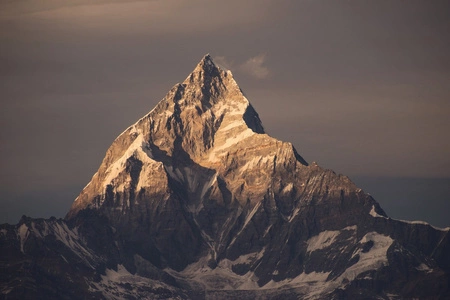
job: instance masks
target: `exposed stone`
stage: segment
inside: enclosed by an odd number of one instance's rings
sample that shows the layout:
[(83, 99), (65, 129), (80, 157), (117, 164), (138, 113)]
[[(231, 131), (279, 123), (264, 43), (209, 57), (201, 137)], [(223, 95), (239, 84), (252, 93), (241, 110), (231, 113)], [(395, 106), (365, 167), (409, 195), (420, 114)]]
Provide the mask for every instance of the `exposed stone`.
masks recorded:
[[(420, 222), (412, 223), (390, 219), (373, 198), (354, 185), (347, 177), (306, 162), (291, 144), (274, 139), (265, 133), (259, 117), (236, 83), (231, 72), (220, 69), (207, 54), (183, 83), (175, 85), (150, 113), (128, 128), (112, 143), (96, 173), (74, 202), (65, 220), (35, 220), (24, 218), (17, 226), (1, 225), (0, 240), (3, 255), (1, 262), (8, 274), (2, 274), (0, 289), (5, 296), (19, 299), (40, 291), (49, 298), (62, 298), (64, 288), (73, 291), (65, 298), (190, 298), (194, 299), (303, 298), (310, 299), (449, 298), (450, 250), (449, 229), (442, 230)], [(39, 259), (42, 252), (47, 260)]]

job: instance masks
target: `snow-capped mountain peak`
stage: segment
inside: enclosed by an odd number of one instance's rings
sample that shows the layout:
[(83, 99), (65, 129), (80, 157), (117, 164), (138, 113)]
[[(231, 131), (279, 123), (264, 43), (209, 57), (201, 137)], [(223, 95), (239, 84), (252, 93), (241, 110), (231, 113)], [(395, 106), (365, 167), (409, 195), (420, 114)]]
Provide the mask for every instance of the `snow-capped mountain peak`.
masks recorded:
[[(69, 218), (81, 209), (101, 206), (107, 198), (108, 191), (121, 192), (130, 188), (140, 192), (137, 188), (149, 187), (148, 182), (154, 182), (153, 177), (157, 176), (159, 180), (155, 189), (166, 188), (170, 180), (191, 182), (191, 176), (178, 175), (194, 165), (203, 168), (220, 173), (234, 154), (240, 152), (254, 153), (263, 149), (270, 154), (269, 158), (261, 157), (260, 161), (269, 164), (269, 160), (284, 158), (292, 156), (302, 164), (307, 164), (296, 152), (290, 143), (283, 143), (266, 135), (258, 115), (244, 95), (229, 71), (224, 71), (217, 67), (210, 56), (206, 55), (182, 84), (176, 84), (152, 111), (122, 133), (110, 147), (98, 171), (74, 203), (68, 215)], [(233, 158), (238, 168), (234, 171), (259, 167), (259, 163), (253, 163), (247, 159)], [(140, 170), (138, 176), (134, 180), (130, 174), (133, 165)], [(188, 183), (190, 193), (198, 193)], [(175, 167), (183, 164), (182, 168)]]
[(349, 178), (314, 164), (308, 165), (290, 143), (277, 140), (265, 133), (258, 115), (242, 92), (232, 75), (215, 64), (210, 56), (206, 55), (183, 82), (174, 86), (155, 108), (119, 135), (109, 148), (98, 170), (74, 202), (65, 220), (35, 220), (25, 217), (16, 225), (0, 225), (1, 266), (6, 270), (0, 282), (0, 292), (8, 298), (29, 298), (36, 294), (49, 299), (74, 298), (138, 299), (147, 298), (195, 299), (264, 298), (343, 299), (374, 299), (449, 298), (450, 250), (450, 230), (440, 230), (424, 223), (399, 221), (389, 218), (376, 201), (353, 184)]

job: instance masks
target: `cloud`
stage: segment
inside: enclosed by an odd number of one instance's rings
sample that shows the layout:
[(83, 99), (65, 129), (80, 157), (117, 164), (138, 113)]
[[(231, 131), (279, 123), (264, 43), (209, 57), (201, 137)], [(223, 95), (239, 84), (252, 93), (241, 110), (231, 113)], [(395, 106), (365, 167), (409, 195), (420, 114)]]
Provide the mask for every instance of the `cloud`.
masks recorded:
[(234, 61), (231, 61), (224, 56), (215, 56), (214, 61), (220, 66), (225, 69), (235, 70), (257, 79), (264, 79), (268, 77), (270, 73), (269, 69), (264, 65), (266, 58), (266, 54), (260, 54), (250, 58), (244, 62), (240, 64), (235, 64)]
[(270, 72), (268, 68), (264, 65), (266, 57), (266, 55), (265, 54), (261, 54), (247, 60), (247, 61), (238, 67), (240, 71), (258, 79), (263, 79), (268, 77)]
[(228, 70), (233, 70), (234, 68), (234, 63), (233, 61), (229, 61), (225, 56), (214, 56), (214, 62), (220, 66), (222, 68)]

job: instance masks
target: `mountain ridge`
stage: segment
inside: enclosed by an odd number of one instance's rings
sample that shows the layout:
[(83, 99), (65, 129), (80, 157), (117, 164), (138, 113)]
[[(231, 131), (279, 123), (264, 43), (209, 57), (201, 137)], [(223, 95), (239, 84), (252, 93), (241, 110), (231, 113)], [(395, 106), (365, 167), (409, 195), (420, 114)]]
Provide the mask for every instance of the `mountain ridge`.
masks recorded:
[[(390, 219), (374, 199), (356, 186), (348, 177), (306, 162), (290, 143), (276, 140), (265, 133), (260, 119), (229, 71), (221, 70), (207, 54), (183, 82), (174, 86), (155, 108), (119, 135), (110, 146), (98, 170), (74, 202), (65, 220), (24, 218), (15, 226), (2, 224), (0, 239), (2, 249), (9, 249), (11, 255), (0, 262), (13, 274), (3, 277), (1, 289), (16, 294), (24, 286), (16, 283), (14, 274), (36, 281), (36, 276), (60, 274), (69, 278), (62, 286), (92, 297), (112, 299), (145, 297), (209, 299), (266, 297), (352, 299), (390, 299), (418, 297), (436, 298), (449, 296), (450, 260), (447, 254), (450, 249), (450, 229), (438, 229), (426, 224), (416, 224)], [(53, 287), (48, 282), (32, 286), (26, 291), (44, 289), (51, 298), (64, 291), (51, 292)], [(36, 258), (43, 245), (49, 249), (52, 266)], [(28, 269), (22, 260), (35, 265), (25, 277), (20, 270)], [(69, 261), (79, 268), (79, 272), (63, 267)]]

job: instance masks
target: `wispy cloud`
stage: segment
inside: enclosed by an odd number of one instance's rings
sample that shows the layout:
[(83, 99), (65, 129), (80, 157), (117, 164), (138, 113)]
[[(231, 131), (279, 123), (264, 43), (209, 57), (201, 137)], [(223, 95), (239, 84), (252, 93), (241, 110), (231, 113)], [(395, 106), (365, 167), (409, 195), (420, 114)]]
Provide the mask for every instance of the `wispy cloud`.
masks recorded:
[(228, 70), (233, 70), (235, 67), (235, 65), (233, 61), (229, 61), (225, 56), (214, 56), (214, 62), (217, 64), (221, 67)]
[(246, 60), (245, 62), (239, 64), (235, 64), (234, 61), (231, 61), (224, 56), (217, 56), (214, 58), (215, 62), (226, 69), (236, 70), (254, 78), (259, 79), (264, 79), (268, 77), (270, 73), (269, 69), (265, 66), (266, 58), (266, 54), (260, 54)]

